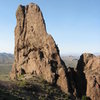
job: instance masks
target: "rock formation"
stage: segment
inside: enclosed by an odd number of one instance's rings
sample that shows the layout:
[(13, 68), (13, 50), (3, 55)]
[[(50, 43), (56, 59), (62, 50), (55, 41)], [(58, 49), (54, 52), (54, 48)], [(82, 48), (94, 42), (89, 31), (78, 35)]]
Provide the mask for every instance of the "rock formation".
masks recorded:
[[(79, 78), (77, 79), (79, 80), (78, 83), (78, 90), (79, 88), (81, 95), (83, 92), (83, 94), (88, 96), (89, 97), (91, 98), (89, 99), (96, 100), (100, 100), (100, 57), (97, 57), (92, 54), (86, 53), (84, 53), (84, 54), (80, 56), (80, 58), (78, 62), (77, 69), (77, 73)], [(80, 84), (79, 82), (80, 80)]]
[(89, 53), (85, 53), (81, 55), (79, 61), (78, 59), (78, 63), (76, 69), (72, 68), (68, 68), (67, 74), (68, 82), (69, 86), (68, 84), (69, 92), (72, 94), (77, 97), (81, 99), (83, 95), (84, 96), (87, 96), (88, 99), (86, 100), (100, 100), (100, 57), (96, 57), (95, 55)]
[(100, 57), (97, 57), (92, 54), (86, 54), (86, 53), (82, 55), (81, 56), (78, 62), (76, 69), (71, 68), (67, 68), (61, 58), (59, 52), (59, 50), (56, 44), (51, 35), (48, 34), (46, 30), (45, 21), (44, 21), (42, 13), (39, 7), (35, 4), (31, 3), (30, 5), (24, 6), (20, 5), (18, 8), (16, 13), (17, 23), (15, 30), (15, 49), (14, 54), (15, 58), (14, 63), (12, 67), (12, 72), (11, 70), (10, 77), (12, 79), (16, 79), (21, 75), (26, 74), (35, 75), (39, 77), (41, 77), (48, 82), (52, 83), (50, 84), (55, 84), (61, 87), (61, 88), (64, 92), (68, 93), (68, 92), (76, 96), (81, 98), (83, 95), (87, 95), (89, 97), (93, 100), (99, 100), (100, 98)]
[(15, 59), (10, 75), (11, 79), (15, 79), (21, 75), (26, 74), (30, 74), (35, 75), (41, 77), (52, 84), (56, 84), (61, 87), (62, 90), (67, 93), (68, 91), (68, 87), (66, 71), (67, 71), (66, 67), (64, 63), (61, 59), (59, 54), (59, 50), (55, 42), (52, 37), (52, 36), (47, 33), (44, 19), (40, 9), (36, 4), (31, 3), (30, 5), (24, 6), (20, 5), (18, 8), (16, 13), (17, 23), (15, 30), (15, 49), (14, 53)]

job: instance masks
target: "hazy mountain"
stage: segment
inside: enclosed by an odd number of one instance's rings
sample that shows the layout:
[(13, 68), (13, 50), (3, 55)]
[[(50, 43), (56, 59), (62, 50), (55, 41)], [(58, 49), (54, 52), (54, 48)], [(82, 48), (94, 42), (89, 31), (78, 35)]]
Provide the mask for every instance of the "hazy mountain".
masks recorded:
[(65, 63), (67, 67), (74, 67), (75, 68), (77, 64), (77, 62), (79, 58), (79, 56), (66, 55), (64, 56), (62, 56), (62, 58)]
[(93, 53), (95, 54), (93, 55), (100, 56), (100, 53), (99, 52), (95, 52), (97, 53)]
[[(76, 67), (78, 59), (79, 59), (79, 56), (66, 55), (64, 56), (63, 54), (62, 58), (65, 63), (67, 66), (68, 67)], [(13, 54), (5, 53), (0, 53), (0, 64), (12, 64), (14, 60), (14, 55)]]
[(5, 53), (0, 53), (0, 64), (12, 64), (14, 60), (14, 55), (13, 54)]

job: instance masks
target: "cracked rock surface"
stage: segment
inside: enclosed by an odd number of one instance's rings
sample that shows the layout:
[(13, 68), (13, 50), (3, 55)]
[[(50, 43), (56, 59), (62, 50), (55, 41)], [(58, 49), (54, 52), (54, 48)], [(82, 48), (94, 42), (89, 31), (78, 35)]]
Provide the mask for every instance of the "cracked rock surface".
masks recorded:
[(18, 10), (17, 8), (16, 14), (17, 24), (15, 30), (15, 49), (14, 54), (15, 58), (11, 73), (10, 74), (11, 79), (15, 79), (21, 75), (26, 74), (30, 74), (42, 77), (44, 79), (52, 84), (56, 84), (61, 87), (62, 90), (67, 93), (68, 91), (68, 87), (66, 71), (67, 71), (66, 67), (64, 63), (61, 59), (59, 54), (59, 50), (52, 36), (47, 33), (46, 28), (45, 21), (44, 21), (42, 13), (38, 5), (37, 5), (33, 3), (28, 4), (30, 5), (25, 6), (19, 5)]
[(24, 6), (20, 5), (17, 10), (16, 13), (17, 24), (15, 28), (15, 49), (14, 54), (15, 58), (14, 61), (10, 75), (10, 77), (12, 80), (16, 79), (22, 75), (29, 75), (36, 76), (41, 78), (41, 77), (48, 82), (52, 84), (58, 85), (65, 93), (69, 93), (77, 97), (82, 98), (84, 95), (89, 97), (89, 99), (96, 100), (100, 100), (100, 57), (97, 57), (92, 54), (88, 53), (85, 53), (81, 55), (77, 65), (76, 69), (72, 68), (67, 68), (61, 58), (59, 53), (59, 49), (56, 44), (52, 36), (47, 33), (46, 28), (45, 21), (44, 21), (42, 13), (38, 5), (37, 5), (33, 3), (28, 4), (30, 5)]
[[(80, 76), (80, 80), (79, 80), (81, 84), (80, 85), (79, 89), (81, 90), (86, 90), (84, 91), (85, 93), (88, 97), (90, 97), (91, 100), (100, 100), (100, 57), (96, 57), (95, 55), (89, 53), (85, 53), (81, 55), (79, 60), (78, 63), (77, 67), (79, 78)], [(82, 75), (81, 73), (83, 72), (85, 82), (83, 82), (83, 78), (81, 77)], [(82, 92), (84, 92), (82, 91), (80, 91)]]

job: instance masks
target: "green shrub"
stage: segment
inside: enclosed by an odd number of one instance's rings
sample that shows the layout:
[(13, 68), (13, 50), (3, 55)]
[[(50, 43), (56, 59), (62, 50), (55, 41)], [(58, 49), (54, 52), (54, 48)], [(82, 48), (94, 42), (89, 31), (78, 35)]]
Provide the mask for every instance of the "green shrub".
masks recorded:
[(82, 97), (82, 100), (87, 100), (87, 98), (84, 94)]
[(20, 87), (22, 87), (26, 86), (27, 82), (24, 80), (21, 81), (16, 84)]

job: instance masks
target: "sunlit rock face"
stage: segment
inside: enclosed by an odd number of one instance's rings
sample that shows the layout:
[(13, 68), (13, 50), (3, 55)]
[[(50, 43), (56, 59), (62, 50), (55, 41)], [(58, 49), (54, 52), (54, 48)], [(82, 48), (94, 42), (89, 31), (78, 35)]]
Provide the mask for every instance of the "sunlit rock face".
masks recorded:
[(80, 83), (78, 81), (78, 86), (80, 90), (81, 95), (83, 92), (85, 96), (85, 94), (89, 97), (90, 97), (91, 100), (100, 100), (100, 57), (96, 57), (95, 55), (89, 53), (85, 53), (81, 55), (79, 61), (78, 60), (77, 71)]
[(66, 67), (64, 63), (61, 59), (59, 54), (59, 50), (54, 40), (51, 35), (48, 34), (46, 30), (45, 21), (44, 21), (42, 13), (40, 9), (36, 4), (32, 3), (28, 4), (30, 5), (24, 6), (20, 5), (17, 10), (16, 13), (17, 24), (15, 30), (15, 49), (14, 53), (15, 59), (10, 75), (11, 79), (15, 79), (19, 77), (20, 75), (25, 74), (30, 74), (42, 77), (44, 79), (49, 82), (53, 84), (56, 84), (61, 87), (62, 90), (67, 93), (68, 91), (68, 87), (66, 71), (67, 71)]

